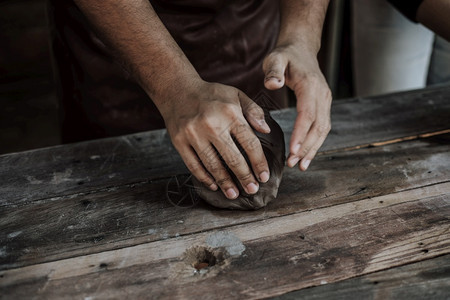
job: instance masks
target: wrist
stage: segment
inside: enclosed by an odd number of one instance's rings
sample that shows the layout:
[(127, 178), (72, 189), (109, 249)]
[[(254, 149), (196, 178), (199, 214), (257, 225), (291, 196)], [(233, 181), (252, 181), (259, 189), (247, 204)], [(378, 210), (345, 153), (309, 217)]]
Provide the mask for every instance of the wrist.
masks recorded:
[(280, 7), (281, 18), (280, 29), (277, 45), (293, 44), (298, 46), (302, 46), (303, 49), (312, 53), (317, 54), (321, 45), (321, 39), (323, 24), (329, 0), (282, 0)]
[(193, 103), (188, 103), (191, 99), (198, 98), (195, 94), (205, 82), (200, 77), (196, 72), (191, 74), (178, 74), (169, 78), (160, 78), (156, 88), (154, 84), (147, 85), (144, 89), (157, 107), (164, 119), (166, 120), (176, 113), (178, 109), (186, 108), (186, 105), (193, 105)]
[(301, 36), (293, 36), (291, 37), (286, 37), (278, 39), (276, 46), (276, 48), (282, 48), (290, 50), (291, 49), (296, 51), (300, 51), (306, 55), (310, 55), (316, 57), (320, 49), (321, 44), (320, 41), (310, 41), (312, 40)]

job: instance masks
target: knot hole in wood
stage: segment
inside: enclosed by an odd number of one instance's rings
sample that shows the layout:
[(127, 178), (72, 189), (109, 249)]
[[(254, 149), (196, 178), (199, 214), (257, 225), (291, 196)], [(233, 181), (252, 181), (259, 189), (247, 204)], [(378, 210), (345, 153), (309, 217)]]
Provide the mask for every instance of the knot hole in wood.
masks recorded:
[(201, 246), (196, 246), (191, 248), (187, 249), (184, 255), (184, 262), (193, 268), (194, 268), (194, 274), (204, 274), (206, 273), (216, 266), (220, 265), (224, 260), (222, 252), (217, 249), (212, 249), (207, 247)]

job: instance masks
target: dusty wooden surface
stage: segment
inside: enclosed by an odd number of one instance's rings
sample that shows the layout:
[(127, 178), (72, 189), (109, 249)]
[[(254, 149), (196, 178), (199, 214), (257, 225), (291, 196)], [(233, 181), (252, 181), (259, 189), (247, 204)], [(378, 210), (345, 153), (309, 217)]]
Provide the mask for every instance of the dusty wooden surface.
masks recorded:
[(435, 259), (426, 260), (396, 268), (382, 271), (330, 284), (323, 285), (319, 287), (309, 289), (305, 289), (285, 294), (275, 298), (280, 300), (303, 299), (321, 299), (325, 300), (334, 299), (340, 300), (341, 299), (448, 299), (450, 291), (448, 282), (450, 274), (450, 255), (446, 255)]
[[(412, 288), (419, 299), (433, 294), (434, 299), (447, 299), (450, 294), (450, 277), (448, 263), (450, 241), (450, 86), (363, 99), (350, 99), (334, 103), (332, 116), (333, 130), (307, 173), (286, 168), (278, 198), (266, 208), (253, 212), (219, 210), (202, 203), (188, 209), (173, 206), (166, 199), (166, 185), (173, 175), (186, 172), (183, 164), (171, 145), (164, 130), (0, 156), (0, 298), (67, 298), (263, 298), (276, 296), (313, 299), (336, 298), (339, 290), (380, 299), (410, 298)], [(272, 113), (288, 135), (295, 111), (285, 110)], [(207, 261), (210, 266), (197, 271), (193, 266)], [(379, 277), (382, 284), (367, 284)]]

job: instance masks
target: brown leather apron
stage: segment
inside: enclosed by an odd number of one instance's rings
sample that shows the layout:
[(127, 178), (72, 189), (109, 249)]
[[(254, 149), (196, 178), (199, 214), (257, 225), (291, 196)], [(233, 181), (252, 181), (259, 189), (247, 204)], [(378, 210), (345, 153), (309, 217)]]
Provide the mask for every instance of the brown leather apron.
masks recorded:
[[(107, 48), (93, 32), (84, 16), (71, 0), (49, 0), (49, 15), (52, 28), (52, 47), (55, 60), (55, 77), (58, 84), (63, 138), (63, 142), (71, 142), (163, 128), (164, 121), (153, 103), (146, 94), (120, 66), (115, 62)], [(269, 109), (286, 107), (285, 91), (272, 92), (265, 89), (263, 83), (262, 61), (269, 51), (274, 47), (279, 29), (279, 2), (272, 0), (214, 0), (152, 0), (151, 3), (162, 21), (203, 79), (210, 82), (218, 82), (239, 88), (252, 98), (265, 99), (262, 105)], [(264, 93), (264, 97), (260, 97), (259, 93)]]

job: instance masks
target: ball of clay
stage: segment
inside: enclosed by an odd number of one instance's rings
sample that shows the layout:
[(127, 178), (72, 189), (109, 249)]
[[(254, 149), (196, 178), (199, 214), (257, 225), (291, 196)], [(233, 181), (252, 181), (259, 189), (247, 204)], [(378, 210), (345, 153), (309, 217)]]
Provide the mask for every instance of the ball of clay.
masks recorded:
[[(270, 134), (264, 134), (254, 131), (255, 135), (259, 138), (270, 169), (270, 179), (265, 183), (259, 183), (260, 187), (257, 193), (252, 195), (247, 194), (239, 183), (237, 179), (231, 171), (225, 164), (225, 166), (236, 184), (239, 188), (239, 194), (238, 198), (231, 200), (226, 197), (220, 189), (216, 191), (212, 191), (206, 187), (200, 182), (193, 177), (192, 178), (195, 189), (199, 196), (204, 200), (215, 207), (232, 209), (249, 210), (254, 210), (259, 209), (265, 206), (271, 201), (276, 198), (285, 163), (285, 147), (283, 131), (275, 120), (274, 121), (268, 112), (265, 112), (265, 119), (271, 130)], [(247, 156), (243, 154), (249, 164)]]

